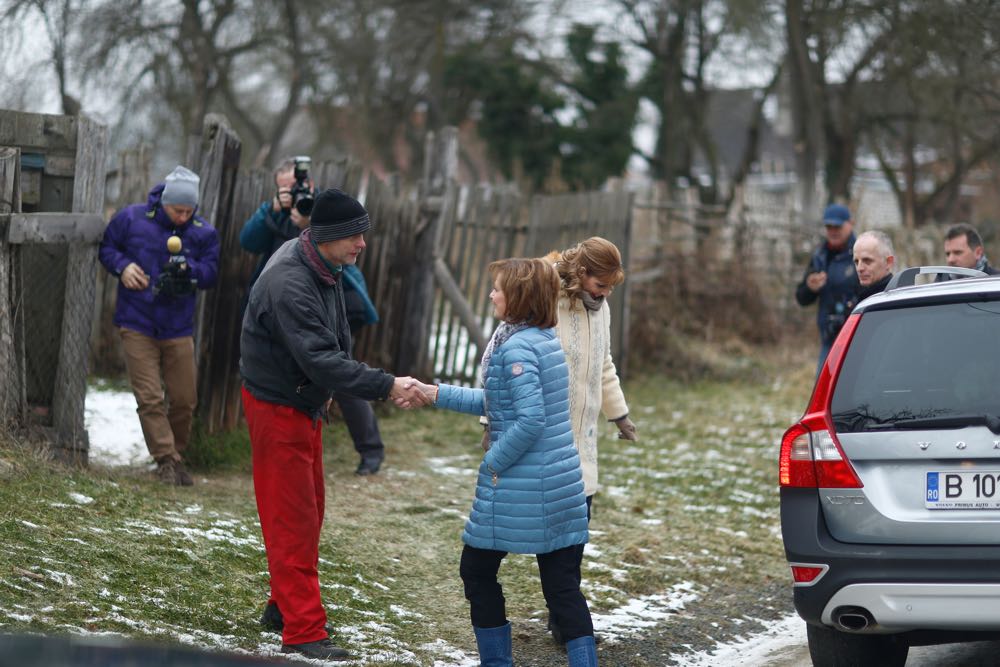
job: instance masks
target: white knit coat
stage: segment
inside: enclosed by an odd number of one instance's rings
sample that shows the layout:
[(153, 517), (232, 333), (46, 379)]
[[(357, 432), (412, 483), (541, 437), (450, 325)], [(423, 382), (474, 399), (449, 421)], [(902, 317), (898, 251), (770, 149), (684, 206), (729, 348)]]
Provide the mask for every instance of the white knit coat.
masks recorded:
[(621, 418), (629, 412), (610, 351), (610, 311), (606, 300), (598, 311), (588, 311), (578, 298), (572, 304), (568, 296), (562, 295), (559, 301), (557, 332), (564, 350), (569, 371), (569, 408), (575, 445), (579, 451), (586, 495), (591, 496), (599, 490), (597, 440), (600, 433), (598, 425), (599, 411), (609, 420)]

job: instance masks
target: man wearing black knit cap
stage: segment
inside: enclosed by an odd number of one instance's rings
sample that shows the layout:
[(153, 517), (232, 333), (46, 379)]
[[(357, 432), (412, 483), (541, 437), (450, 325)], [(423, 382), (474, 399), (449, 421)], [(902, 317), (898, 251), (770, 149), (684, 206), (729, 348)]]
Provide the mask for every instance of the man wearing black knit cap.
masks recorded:
[(426, 400), (411, 378), (397, 377), (353, 360), (341, 276), (344, 265), (354, 264), (366, 246), (363, 235), (371, 226), (367, 211), (357, 200), (336, 189), (327, 189), (316, 198), (309, 227), (275, 252), (252, 288), (242, 327), (240, 371), (243, 378), (243, 402), (251, 439), (254, 485), (271, 581), (271, 596), (266, 614), (282, 628), (282, 650), (320, 659), (347, 659), (347, 651), (334, 645), (330, 638), (318, 582), (318, 546), (324, 511), (321, 422), (334, 392), (369, 400), (392, 399), (400, 408), (426, 404)]

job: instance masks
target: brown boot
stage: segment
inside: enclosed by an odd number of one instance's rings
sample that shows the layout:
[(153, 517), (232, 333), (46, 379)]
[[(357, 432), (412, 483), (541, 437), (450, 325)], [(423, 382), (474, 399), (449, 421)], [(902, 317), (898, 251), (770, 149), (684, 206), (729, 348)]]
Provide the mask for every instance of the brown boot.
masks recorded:
[(187, 471), (183, 461), (178, 461), (175, 463), (176, 479), (176, 484), (179, 486), (193, 486), (194, 482), (192, 477)]
[(179, 485), (177, 473), (177, 464), (172, 458), (165, 458), (157, 463), (156, 475), (159, 481), (165, 484), (175, 486)]

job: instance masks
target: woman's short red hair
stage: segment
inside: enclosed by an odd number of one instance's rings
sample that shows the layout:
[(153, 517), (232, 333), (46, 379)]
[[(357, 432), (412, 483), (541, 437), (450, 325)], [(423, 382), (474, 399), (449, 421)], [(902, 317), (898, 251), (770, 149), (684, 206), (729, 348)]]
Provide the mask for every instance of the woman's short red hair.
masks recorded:
[(511, 258), (492, 262), (489, 266), (490, 274), (497, 283), (504, 295), (506, 303), (505, 320), (513, 323), (524, 322), (531, 326), (550, 328), (556, 325), (558, 318), (558, 298), (560, 287), (559, 276), (552, 264), (540, 258)]

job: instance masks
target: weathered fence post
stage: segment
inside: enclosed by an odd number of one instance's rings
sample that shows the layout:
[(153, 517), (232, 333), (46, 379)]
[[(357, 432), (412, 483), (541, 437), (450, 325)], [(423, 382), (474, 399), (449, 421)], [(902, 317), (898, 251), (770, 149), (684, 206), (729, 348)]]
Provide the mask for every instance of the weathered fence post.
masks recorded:
[(78, 242), (69, 241), (68, 250), (64, 309), (52, 409), (54, 427), (64, 448), (62, 458), (86, 463), (89, 447), (84, 420), (84, 412), (87, 383), (91, 324), (94, 310), (95, 288), (94, 276), (97, 268), (97, 242), (103, 233), (102, 212), (106, 173), (105, 168), (107, 133), (106, 127), (80, 116), (77, 120), (77, 135), (73, 185), (72, 211), (78, 213), (92, 213), (98, 216), (98, 233), (94, 236), (92, 230), (79, 230), (85, 234), (92, 234), (89, 238), (78, 237)]
[(458, 136), (456, 127), (445, 127), (438, 134), (428, 133), (421, 196), (420, 214), (423, 219), (418, 226), (414, 260), (410, 276), (404, 321), (407, 326), (408, 335), (401, 337), (396, 370), (399, 374), (429, 377), (432, 373), (428, 360), (429, 342), (432, 331), (432, 314), (434, 302), (435, 266), (437, 260), (442, 254), (442, 231), (448, 218), (454, 214), (454, 193), (458, 162)]
[(241, 150), (241, 142), (237, 134), (230, 129), (222, 117), (209, 114), (205, 134), (210, 141), (202, 157), (199, 172), (201, 183), (199, 212), (218, 232), (220, 244), (218, 282), (214, 288), (200, 294), (195, 323), (195, 345), (198, 367), (198, 416), (201, 425), (209, 434), (235, 428), (240, 409), (238, 366), (241, 301), (245, 288), (246, 255), (240, 250), (238, 238), (243, 220), (234, 218), (234, 202)]
[[(16, 344), (21, 338), (14, 335), (18, 312), (15, 306), (14, 277), (13, 265), (16, 248), (7, 242), (8, 230), (6, 225), (0, 225), (0, 430), (9, 427), (12, 422), (17, 423), (23, 420), (24, 390), (22, 355), (18, 353)], [(20, 212), (19, 182), (20, 178), (20, 150), (13, 147), (0, 147), (0, 215)]]

